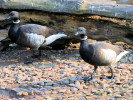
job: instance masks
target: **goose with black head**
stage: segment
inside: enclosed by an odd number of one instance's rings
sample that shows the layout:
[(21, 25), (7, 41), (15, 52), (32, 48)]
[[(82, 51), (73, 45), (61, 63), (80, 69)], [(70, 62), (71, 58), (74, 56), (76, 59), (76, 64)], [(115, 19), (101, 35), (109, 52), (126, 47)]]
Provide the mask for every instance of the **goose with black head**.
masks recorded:
[(18, 12), (16, 11), (12, 11), (7, 15), (9, 16), (5, 19), (9, 19), (13, 20), (13, 23), (12, 23), (8, 33), (9, 38), (14, 42), (19, 45), (21, 46), (28, 47), (33, 50), (33, 57), (36, 57), (41, 56), (41, 50), (39, 50), (39, 54), (37, 55), (36, 56), (34, 51), (39, 49), (39, 47), (43, 47), (52, 43), (58, 39), (62, 37), (66, 37), (67, 35), (62, 33), (58, 33), (57, 31), (46, 26), (44, 26), (36, 24), (31, 24), (21, 25), (20, 27), (19, 23), (20, 25), (20, 17)]
[(130, 53), (132, 52), (130, 51), (120, 50), (122, 49), (118, 47), (108, 43), (102, 42), (98, 42), (88, 43), (87, 39), (87, 35), (86, 30), (84, 27), (79, 27), (75, 33), (75, 35), (79, 35), (81, 37), (80, 46), (79, 52), (82, 59), (86, 62), (92, 65), (94, 65), (94, 70), (90, 77), (85, 77), (84, 80), (86, 82), (92, 80), (95, 73), (99, 65), (100, 66), (109, 66), (109, 67), (111, 71), (111, 76), (107, 78), (113, 79), (112, 78), (114, 77), (113, 72), (112, 66), (110, 65), (117, 63), (125, 54)]

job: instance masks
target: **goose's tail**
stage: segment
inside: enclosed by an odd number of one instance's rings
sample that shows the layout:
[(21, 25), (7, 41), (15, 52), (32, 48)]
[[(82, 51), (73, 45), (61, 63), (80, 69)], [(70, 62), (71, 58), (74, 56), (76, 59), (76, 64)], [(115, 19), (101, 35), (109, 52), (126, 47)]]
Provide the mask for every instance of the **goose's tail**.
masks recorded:
[(125, 55), (129, 53), (133, 53), (133, 51), (124, 51), (120, 53), (116, 58), (115, 62), (117, 62)]

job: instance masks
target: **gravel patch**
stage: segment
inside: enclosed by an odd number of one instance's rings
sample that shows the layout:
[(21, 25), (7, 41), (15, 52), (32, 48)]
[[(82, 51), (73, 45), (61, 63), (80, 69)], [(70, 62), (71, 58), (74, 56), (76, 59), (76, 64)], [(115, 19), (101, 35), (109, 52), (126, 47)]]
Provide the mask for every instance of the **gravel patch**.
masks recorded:
[[(113, 80), (106, 79), (106, 76), (110, 76), (111, 74), (109, 68), (104, 66), (98, 67), (98, 69), (93, 80), (87, 83), (84, 83), (83, 78), (86, 76), (90, 76), (93, 71), (93, 66), (83, 61), (80, 57), (77, 49), (65, 50), (44, 50), (42, 51), (43, 55), (40, 59), (33, 59), (31, 58), (32, 52), (25, 49), (19, 48), (13, 48), (13, 50), (9, 49), (5, 51), (0, 52), (1, 57), (0, 58), (0, 99), (3, 98), (11, 99), (16, 100), (40, 100), (44, 99), (53, 100), (60, 100), (64, 99), (68, 100), (69, 99), (73, 100), (100, 99), (132, 99), (133, 95), (133, 54), (129, 54), (124, 57), (123, 58), (117, 65), (113, 65), (114, 70), (114, 74), (115, 76)], [(24, 62), (28, 61), (32, 61), (31, 60), (35, 61), (31, 64), (24, 64)], [(13, 93), (10, 95), (8, 94)]]

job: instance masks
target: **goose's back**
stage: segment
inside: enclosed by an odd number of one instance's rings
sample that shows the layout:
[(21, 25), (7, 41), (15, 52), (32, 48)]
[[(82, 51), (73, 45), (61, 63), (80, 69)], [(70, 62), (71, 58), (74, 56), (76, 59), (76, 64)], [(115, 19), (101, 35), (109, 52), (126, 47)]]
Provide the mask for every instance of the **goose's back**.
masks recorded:
[(120, 48), (118, 48), (118, 47), (108, 43), (102, 42), (96, 42), (91, 44), (89, 44), (93, 46), (94, 50), (94, 54), (92, 60), (91, 60), (93, 64), (99, 65), (100, 66), (109, 65), (113, 63), (115, 63), (115, 61), (118, 54), (119, 56), (120, 52)]
[(55, 34), (56, 32), (56, 31), (52, 29), (45, 26), (34, 24), (28, 24), (20, 26), (17, 32), (19, 35), (18, 39), (16, 43), (22, 46), (33, 48), (39, 49), (37, 48), (39, 48), (42, 43), (43, 45), (43, 43), (45, 39), (45, 37), (50, 36), (48, 35)]
[(24, 25), (21, 25), (18, 30), (18, 34), (20, 32), (24, 34), (30, 33), (28, 34), (32, 33), (45, 36), (49, 34), (55, 34), (56, 32), (56, 31), (52, 29), (47, 27), (48, 26), (44, 26), (35, 24), (28, 24)]

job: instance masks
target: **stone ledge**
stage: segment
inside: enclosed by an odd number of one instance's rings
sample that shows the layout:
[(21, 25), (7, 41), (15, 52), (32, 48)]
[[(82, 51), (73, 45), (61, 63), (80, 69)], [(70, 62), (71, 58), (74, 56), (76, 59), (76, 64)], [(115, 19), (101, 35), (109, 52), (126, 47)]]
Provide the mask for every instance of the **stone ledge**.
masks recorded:
[[(128, 18), (133, 19), (133, 6), (127, 4), (130, 3), (125, 1), (123, 5), (123, 3), (123, 1), (119, 0), (120, 1), (103, 0), (99, 1), (99, 0), (81, 0), (49, 0), (50, 1), (44, 0), (22, 0), (24, 1), (16, 0), (12, 0), (6, 1), (8, 0), (2, 0), (0, 6), (0, 8), (5, 9), (20, 9), (18, 10), (27, 9), (31, 9), (44, 11), (53, 12), (63, 13), (80, 14), (94, 14), (106, 16), (112, 17), (123, 18)], [(122, 3), (122, 4), (118, 4), (121, 3)], [(131, 3), (132, 5), (132, 2)]]

